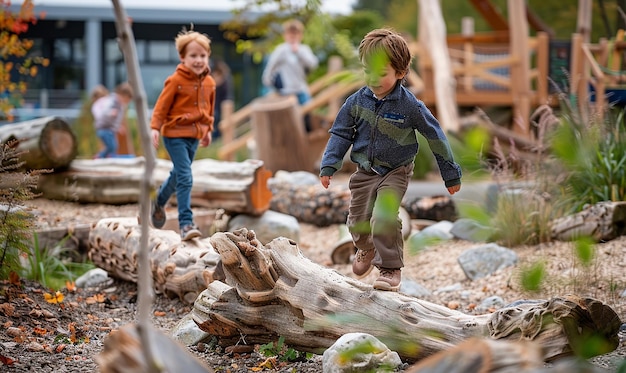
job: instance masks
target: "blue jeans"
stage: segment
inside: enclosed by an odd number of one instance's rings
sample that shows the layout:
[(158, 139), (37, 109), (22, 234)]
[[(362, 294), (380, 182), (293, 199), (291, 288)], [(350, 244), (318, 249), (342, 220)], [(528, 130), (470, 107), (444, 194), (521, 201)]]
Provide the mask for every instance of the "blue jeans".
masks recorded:
[(97, 129), (96, 133), (98, 137), (103, 143), (105, 148), (101, 152), (97, 154), (97, 158), (104, 158), (115, 157), (117, 154), (118, 146), (116, 134), (113, 130), (109, 129)]
[(176, 193), (178, 209), (178, 220), (180, 228), (193, 223), (193, 214), (191, 208), (191, 191), (193, 183), (191, 168), (191, 164), (194, 159), (200, 140), (193, 138), (173, 138), (163, 137), (163, 142), (173, 164), (173, 167), (168, 177), (159, 189), (156, 202), (159, 206), (164, 206), (172, 195)]

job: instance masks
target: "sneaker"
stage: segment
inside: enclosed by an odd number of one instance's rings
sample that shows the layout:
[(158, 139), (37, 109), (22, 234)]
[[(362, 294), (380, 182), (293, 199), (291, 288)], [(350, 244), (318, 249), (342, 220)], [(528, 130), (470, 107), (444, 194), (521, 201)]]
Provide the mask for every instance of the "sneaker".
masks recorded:
[(164, 207), (157, 204), (156, 200), (152, 200), (151, 213), (151, 222), (154, 228), (161, 229), (164, 225), (166, 221), (166, 213)]
[(202, 234), (199, 230), (197, 226), (193, 224), (192, 224), (184, 226), (180, 229), (181, 239), (183, 241), (185, 241), (193, 239), (201, 236)]
[(386, 291), (398, 291), (400, 286), (401, 280), (401, 269), (394, 269), (380, 268), (380, 274), (377, 280), (374, 282), (373, 287), (374, 289)]
[(372, 262), (375, 256), (375, 250), (371, 249), (366, 251), (364, 250), (358, 249), (353, 260), (352, 267), (353, 273), (359, 277), (364, 277), (368, 275), (371, 271), (373, 267)]

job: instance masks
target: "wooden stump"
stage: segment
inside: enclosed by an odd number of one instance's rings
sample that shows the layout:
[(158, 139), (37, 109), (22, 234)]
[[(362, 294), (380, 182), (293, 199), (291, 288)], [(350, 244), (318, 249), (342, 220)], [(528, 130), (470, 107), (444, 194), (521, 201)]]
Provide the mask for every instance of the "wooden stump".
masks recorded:
[(258, 157), (270, 171), (275, 172), (279, 170), (292, 171), (313, 171), (313, 162), (307, 150), (308, 146), (305, 140), (305, 130), (302, 115), (296, 97), (291, 96), (268, 96), (255, 99), (252, 105), (252, 115), (251, 119), (257, 147)]
[(261, 344), (276, 340), (276, 336), (284, 336), (286, 344), (298, 350), (319, 353), (333, 344), (340, 336), (349, 332), (364, 332), (374, 335), (407, 360), (417, 360), (454, 346), (471, 337), (508, 340), (531, 340), (541, 345), (544, 361), (572, 354), (572, 345), (584, 343), (592, 337), (602, 339), (605, 344), (601, 354), (613, 350), (618, 346), (617, 333), (621, 324), (618, 316), (610, 307), (596, 300), (570, 296), (545, 300), (518, 302), (490, 314), (470, 315), (399, 293), (374, 290), (371, 286), (314, 263), (303, 256), (295, 242), (284, 238), (278, 238), (263, 246), (256, 238), (253, 232), (243, 229), (234, 233), (216, 233), (209, 240), (220, 255), (226, 281), (213, 281), (195, 302), (192, 317), (201, 329), (217, 337), (219, 343), (226, 346), (240, 343), (243, 334), (247, 344)]
[(75, 158), (77, 154), (77, 144), (75, 136), (67, 122), (61, 118), (55, 117), (45, 117), (41, 118), (0, 126), (0, 143), (7, 143), (14, 140), (17, 141), (17, 151), (25, 151), (20, 160), (25, 162), (23, 168), (31, 170), (40, 169), (61, 169), (67, 167)]

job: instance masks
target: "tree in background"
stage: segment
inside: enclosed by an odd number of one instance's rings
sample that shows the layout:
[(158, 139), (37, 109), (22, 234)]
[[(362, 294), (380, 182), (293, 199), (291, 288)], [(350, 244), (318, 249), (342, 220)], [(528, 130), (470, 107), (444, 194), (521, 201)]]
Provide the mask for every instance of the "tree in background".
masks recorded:
[(284, 21), (294, 18), (298, 19), (306, 25), (303, 42), (311, 47), (320, 60), (320, 66), (310, 74), (310, 78), (314, 79), (326, 71), (328, 58), (333, 55), (341, 56), (346, 67), (355, 67), (357, 62), (356, 46), (365, 33), (375, 27), (380, 27), (383, 23), (382, 17), (371, 11), (356, 12), (346, 16), (332, 16), (321, 11), (321, 0), (298, 1), (282, 0), (246, 0), (240, 7), (233, 10), (234, 18), (219, 25), (226, 39), (236, 43), (238, 53), (250, 53), (255, 62), (260, 63), (266, 55), (270, 53), (275, 46), (282, 41), (282, 33), (281, 26)]
[[(10, 10), (10, 0), (0, 0), (0, 120), (13, 120), (12, 109), (20, 105), (22, 101), (22, 95), (26, 92), (28, 79), (37, 75), (39, 65), (47, 66), (49, 61), (42, 57), (29, 56), (29, 52), (33, 45), (33, 41), (28, 39), (20, 38), (20, 35), (28, 30), (29, 26), (36, 23), (37, 19), (35, 15), (32, 0), (24, 0), (19, 11), (15, 14)], [(43, 18), (44, 14), (40, 14), (38, 18)]]

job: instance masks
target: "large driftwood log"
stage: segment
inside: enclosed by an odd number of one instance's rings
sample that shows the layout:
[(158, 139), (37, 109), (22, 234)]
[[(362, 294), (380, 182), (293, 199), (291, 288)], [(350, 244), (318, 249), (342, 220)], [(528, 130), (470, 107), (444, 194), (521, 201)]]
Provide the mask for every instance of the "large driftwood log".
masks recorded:
[[(182, 300), (191, 303), (195, 300), (199, 293), (205, 289), (207, 285), (217, 279), (222, 279), (221, 270), (218, 264), (220, 258), (213, 248), (208, 238), (182, 242), (178, 233), (170, 230), (161, 230), (151, 229), (148, 248), (150, 255), (150, 265), (153, 275), (155, 291), (159, 294), (164, 294), (169, 297), (178, 297)], [(92, 229), (89, 235), (89, 258), (97, 266), (105, 270), (113, 276), (128, 281), (137, 282), (138, 270), (138, 257), (140, 248), (140, 239), (141, 231), (136, 218), (113, 218), (99, 220)]]
[(38, 169), (61, 169), (67, 167), (75, 158), (77, 154), (77, 144), (75, 136), (67, 122), (61, 118), (55, 117), (44, 117), (31, 120), (0, 126), (0, 144), (8, 143), (14, 140), (17, 141), (17, 150), (25, 152), (21, 155), (20, 160), (25, 162), (23, 168), (31, 170)]
[[(214, 280), (195, 302), (192, 317), (201, 329), (217, 337), (220, 344), (231, 345), (244, 341), (249, 344), (266, 343), (283, 335), (287, 344), (298, 350), (318, 353), (330, 346), (342, 335), (349, 332), (365, 332), (376, 336), (406, 359), (419, 359), (449, 348), (473, 336), (510, 340), (532, 340), (541, 345), (544, 359), (549, 360), (571, 354), (573, 344), (586, 341), (591, 334), (605, 338), (607, 352), (618, 346), (617, 333), (621, 323), (616, 313), (608, 306), (598, 301), (571, 296), (548, 300), (519, 302), (487, 315), (470, 315), (399, 293), (376, 291), (371, 286), (314, 263), (303, 256), (294, 241), (279, 237), (264, 246), (256, 239), (253, 232), (243, 229), (234, 233), (215, 233), (209, 241), (221, 256), (226, 283)], [(406, 341), (415, 342), (411, 347)]]
[[(67, 171), (40, 176), (38, 187), (44, 198), (80, 202), (115, 204), (138, 203), (140, 182), (143, 175), (144, 157), (136, 158), (122, 158), (87, 160), (75, 160)], [(229, 212), (260, 215), (269, 208), (271, 193), (267, 187), (267, 181), (272, 174), (263, 167), (263, 162), (256, 160), (248, 160), (241, 162), (227, 162), (210, 159), (201, 159), (191, 163), (194, 182), (192, 189), (192, 205), (210, 208), (221, 208)], [(168, 176), (172, 166), (171, 161), (159, 159), (154, 170), (154, 180), (158, 187)]]
[(563, 241), (567, 241), (582, 237), (590, 237), (598, 242), (611, 240), (626, 233), (626, 202), (616, 202), (606, 201), (589, 206), (581, 212), (571, 215), (556, 219), (551, 224), (552, 238)]

